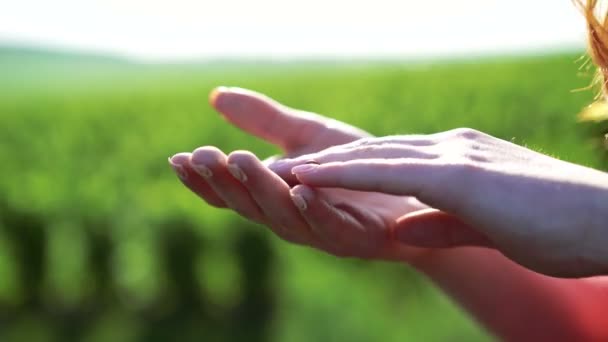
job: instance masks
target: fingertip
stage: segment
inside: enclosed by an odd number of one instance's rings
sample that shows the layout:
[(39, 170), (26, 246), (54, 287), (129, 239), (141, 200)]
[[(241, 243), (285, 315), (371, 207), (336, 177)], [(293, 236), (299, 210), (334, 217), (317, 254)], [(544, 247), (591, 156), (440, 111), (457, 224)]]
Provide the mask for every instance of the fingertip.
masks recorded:
[[(305, 184), (317, 186), (320, 186), (324, 184), (324, 179), (320, 176), (316, 170), (311, 170), (304, 172), (300, 172), (300, 170), (295, 171), (292, 169), (290, 173), (291, 177), (295, 178), (295, 180), (301, 184)], [(304, 164), (306, 165), (301, 166), (308, 166), (308, 164)]]
[(199, 147), (193, 151), (189, 157), (189, 161), (190, 165), (194, 166), (199, 165), (203, 165), (215, 167), (225, 164), (225, 156), (223, 152), (218, 148), (214, 146), (202, 146), (204, 147)]
[(313, 172), (317, 170), (319, 166), (319, 164), (313, 164), (308, 163), (304, 164), (298, 165), (291, 168), (291, 172), (296, 175), (301, 174), (305, 174)]
[(190, 157), (191, 153), (184, 152), (180, 152), (168, 158), (168, 160), (169, 164), (174, 165), (183, 165), (187, 164)]
[[(272, 189), (278, 185), (276, 181), (279, 178), (269, 170), (254, 153), (246, 150), (238, 150), (230, 153), (227, 157), (227, 162), (230, 172), (237, 175), (250, 175), (253, 183), (258, 182), (262, 179), (273, 182)], [(243, 172), (234, 171), (235, 166)], [(267, 188), (261, 191), (265, 191), (270, 187), (265, 187)], [(243, 178), (247, 179), (249, 177), (246, 176)]]
[(209, 102), (211, 106), (216, 107), (219, 98), (221, 94), (227, 92), (228, 88), (224, 86), (220, 86), (215, 88), (209, 93)]
[(190, 157), (190, 153), (178, 153), (167, 159), (169, 164), (180, 179), (184, 182), (188, 182), (188, 174), (187, 169), (188, 161)]
[(245, 150), (237, 150), (230, 153), (227, 157), (227, 163), (242, 165), (247, 166), (251, 166), (251, 164), (259, 162), (259, 158), (253, 153), (249, 151)]
[(294, 176), (298, 182), (305, 184), (310, 184), (312, 180), (319, 177), (315, 177), (320, 166), (316, 164), (302, 164), (294, 167), (290, 169), (290, 172), (293, 178)]

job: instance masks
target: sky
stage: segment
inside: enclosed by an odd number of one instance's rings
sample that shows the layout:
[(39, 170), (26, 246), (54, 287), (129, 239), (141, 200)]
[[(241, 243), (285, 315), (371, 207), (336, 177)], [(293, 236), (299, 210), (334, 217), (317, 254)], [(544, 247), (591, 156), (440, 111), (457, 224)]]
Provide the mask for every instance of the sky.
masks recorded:
[(533, 51), (540, 52), (552, 49), (583, 48), (585, 44), (585, 25), (582, 17), (570, 0), (297, 0), (56, 0), (0, 0), (0, 44), (59, 47), (120, 55), (143, 60), (176, 60), (227, 57), (236, 58), (351, 58), (443, 56)]

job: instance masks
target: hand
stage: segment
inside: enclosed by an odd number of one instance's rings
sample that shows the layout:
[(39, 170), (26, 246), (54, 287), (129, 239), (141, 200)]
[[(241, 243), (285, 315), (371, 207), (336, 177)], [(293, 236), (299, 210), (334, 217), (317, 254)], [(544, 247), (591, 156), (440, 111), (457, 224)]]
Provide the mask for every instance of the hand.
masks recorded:
[[(599, 171), (558, 160), (471, 129), (458, 129), (426, 136), (392, 136), (380, 138), (366, 138), (344, 145), (331, 147), (323, 151), (277, 162), (269, 166), (287, 179), (292, 172), (300, 182), (315, 188), (336, 187), (355, 190), (384, 192), (388, 194), (414, 196), (426, 204), (439, 210), (417, 211), (400, 218), (394, 229), (399, 240), (412, 245), (435, 248), (472, 245), (495, 247), (517, 262), (536, 271), (551, 275), (574, 276), (606, 274), (608, 268), (608, 175)], [(306, 163), (315, 160), (319, 165)]]
[[(267, 225), (281, 238), (296, 243), (309, 245), (339, 256), (408, 260), (425, 253), (423, 249), (410, 247), (394, 241), (392, 234), (395, 222), (401, 216), (427, 208), (412, 197), (337, 189), (317, 189), (297, 184), (292, 190), (287, 182), (266, 167), (273, 159), (262, 163), (252, 153), (245, 151), (236, 151), (227, 156), (216, 147), (206, 146), (197, 149), (192, 153), (181, 153), (170, 158), (170, 162), (184, 184), (211, 205), (220, 208), (230, 208), (248, 219)], [(365, 132), (343, 123), (311, 113), (286, 107), (260, 94), (237, 88), (219, 88), (210, 95), (210, 102), (229, 122), (249, 133), (277, 145), (291, 158), (370, 136)]]

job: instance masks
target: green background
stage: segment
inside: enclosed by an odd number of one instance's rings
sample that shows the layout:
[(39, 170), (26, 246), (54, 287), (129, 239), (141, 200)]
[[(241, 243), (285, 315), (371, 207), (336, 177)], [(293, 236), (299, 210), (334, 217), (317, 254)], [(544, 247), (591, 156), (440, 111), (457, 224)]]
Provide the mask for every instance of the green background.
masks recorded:
[(247, 148), (262, 158), (278, 152), (273, 146), (249, 136), (228, 124), (207, 105), (207, 93), (217, 85), (243, 86), (262, 92), (291, 106), (331, 116), (363, 128), (376, 135), (436, 132), (458, 127), (472, 127), (564, 159), (596, 167), (607, 165), (597, 146), (600, 129), (576, 122), (576, 113), (593, 99), (593, 91), (571, 92), (590, 83), (591, 73), (578, 70), (577, 53), (524, 57), (502, 57), (457, 60), (360, 62), (215, 62), (172, 65), (146, 64), (93, 56), (4, 48), (0, 53), (0, 339), (19, 341), (202, 341), (402, 341), (489, 340), (490, 336), (430, 283), (406, 265), (335, 258), (311, 249), (293, 246), (279, 240), (263, 227), (252, 224), (232, 213), (210, 207), (186, 190), (166, 163), (169, 156), (204, 145), (216, 145), (225, 152)]

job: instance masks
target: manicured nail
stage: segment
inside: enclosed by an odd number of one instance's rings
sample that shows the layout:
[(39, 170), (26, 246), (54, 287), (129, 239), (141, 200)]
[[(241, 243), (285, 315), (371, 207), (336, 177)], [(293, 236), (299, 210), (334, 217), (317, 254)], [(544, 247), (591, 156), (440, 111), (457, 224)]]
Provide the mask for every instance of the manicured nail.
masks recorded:
[(191, 167), (200, 175), (205, 179), (208, 179), (212, 177), (213, 175), (212, 171), (206, 166), (202, 164), (195, 164), (191, 163)]
[(168, 159), (168, 161), (170, 165), (174, 170), (180, 179), (185, 180), (183, 181), (187, 180), (187, 173), (183, 165), (174, 163), (172, 161), (170, 156)]
[(235, 164), (230, 164), (230, 162), (227, 166), (228, 171), (237, 179), (241, 182), (246, 182), (247, 178), (246, 174), (242, 171), (242, 169)]
[(311, 172), (317, 169), (318, 168), (318, 164), (302, 164), (304, 165), (299, 165), (292, 168), (291, 172), (294, 174), (302, 174)]
[(307, 204), (303, 197), (303, 196), (295, 194), (296, 195), (292, 194), (291, 198), (293, 202), (298, 208), (299, 210), (303, 211), (307, 209)]

